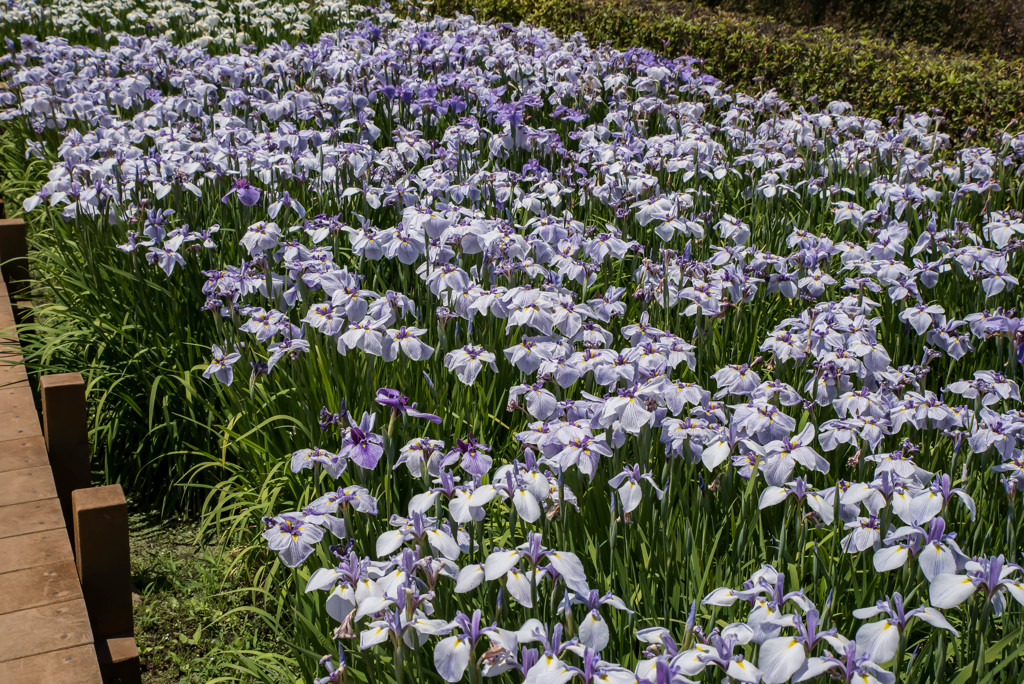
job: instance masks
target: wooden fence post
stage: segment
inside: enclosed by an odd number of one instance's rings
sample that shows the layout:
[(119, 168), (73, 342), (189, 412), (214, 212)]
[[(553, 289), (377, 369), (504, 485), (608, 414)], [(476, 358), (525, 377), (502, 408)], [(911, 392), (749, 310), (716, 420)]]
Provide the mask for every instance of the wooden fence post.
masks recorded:
[(22, 219), (0, 219), (0, 262), (3, 266), (2, 270), (4, 279), (7, 284), (9, 295), (12, 301), (19, 299), (27, 293), (28, 280), (27, 245), (26, 225)]
[(44, 438), (53, 473), (57, 494), (60, 501), (69, 533), (72, 529), (72, 491), (88, 487), (91, 483), (89, 455), (88, 430), (84, 382), (80, 373), (42, 375), (40, 386)]
[(72, 495), (74, 542), (76, 563), (95, 641), (96, 649), (105, 682), (119, 681), (125, 684), (141, 682), (139, 655), (134, 637), (131, 591), (130, 551), (127, 506), (121, 485), (114, 485), (75, 490)]

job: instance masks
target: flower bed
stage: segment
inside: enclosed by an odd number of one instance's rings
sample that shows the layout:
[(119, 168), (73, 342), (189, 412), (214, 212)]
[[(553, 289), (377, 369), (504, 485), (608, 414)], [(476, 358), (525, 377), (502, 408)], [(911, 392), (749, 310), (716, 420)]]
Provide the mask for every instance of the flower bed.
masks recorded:
[[(1020, 541), (1022, 325), (1018, 316), (1024, 138), (1005, 135), (1000, 149), (950, 149), (927, 115), (908, 116), (896, 130), (834, 101), (819, 109), (795, 108), (771, 91), (757, 98), (734, 92), (688, 59), (559, 39), (547, 30), (353, 8), (340, 28), (308, 43), (210, 49), (187, 31), (181, 38), (110, 36), (106, 47), (22, 36), (5, 59), (4, 132), (48, 174), (23, 202), (36, 226), (34, 266), (51, 301), (39, 324), (67, 332), (135, 426), (106, 423), (112, 444), (135, 428), (149, 449), (135, 471), (145, 484), (169, 473), (203, 492), (205, 516), (249, 546), (240, 563), (282, 608), (271, 620), (294, 646), (287, 665), (309, 680), (472, 679), (685, 682), (689, 679), (921, 681), (960, 677), (1018, 681), (1022, 666)], [(248, 657), (238, 666), (255, 675), (263, 662)]]
[[(1024, 62), (1019, 56), (1002, 58), (988, 54), (967, 54), (879, 38), (876, 33), (894, 30), (894, 22), (878, 21), (878, 30), (854, 33), (832, 29), (795, 26), (770, 18), (703, 7), (699, 3), (636, 0), (438, 0), (439, 8), (446, 13), (465, 12), (486, 20), (535, 23), (567, 36), (579, 31), (594, 43), (607, 42), (619, 48), (642, 47), (701, 58), (709, 71), (736, 88), (761, 92), (773, 88), (797, 106), (809, 99), (816, 104), (838, 99), (851, 102), (859, 113), (901, 126), (903, 114), (921, 111), (942, 114), (942, 131), (951, 134), (961, 145), (998, 143), (1004, 131), (1018, 132), (1024, 113), (1019, 92), (1024, 73)], [(895, 2), (881, 3), (890, 11), (920, 17), (921, 13), (897, 9)], [(864, 9), (867, 3), (853, 3)]]

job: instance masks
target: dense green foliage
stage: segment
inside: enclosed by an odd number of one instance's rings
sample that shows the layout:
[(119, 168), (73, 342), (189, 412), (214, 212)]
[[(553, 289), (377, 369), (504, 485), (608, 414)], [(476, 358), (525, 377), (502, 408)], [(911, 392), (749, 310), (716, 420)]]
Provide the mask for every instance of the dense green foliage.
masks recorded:
[(1016, 0), (684, 0), (687, 5), (692, 3), (718, 9), (753, 13), (804, 26), (830, 26), (835, 28), (861, 30), (891, 40), (908, 41), (955, 50), (996, 53), (1005, 56), (1024, 56), (1024, 4)]
[(1024, 114), (1024, 61), (977, 55), (961, 55), (869, 37), (849, 35), (836, 30), (799, 28), (738, 13), (711, 10), (686, 3), (658, 4), (627, 0), (439, 0), (440, 13), (469, 12), (491, 20), (538, 23), (566, 35), (579, 31), (594, 42), (608, 42), (618, 47), (646, 47), (674, 55), (687, 54), (704, 60), (704, 70), (744, 90), (777, 89), (782, 96), (798, 102), (815, 95), (820, 103), (841, 99), (852, 103), (859, 112), (886, 121), (902, 112), (927, 112), (938, 109), (946, 119), (942, 129), (962, 143), (989, 142), (1007, 128), (1013, 130)]

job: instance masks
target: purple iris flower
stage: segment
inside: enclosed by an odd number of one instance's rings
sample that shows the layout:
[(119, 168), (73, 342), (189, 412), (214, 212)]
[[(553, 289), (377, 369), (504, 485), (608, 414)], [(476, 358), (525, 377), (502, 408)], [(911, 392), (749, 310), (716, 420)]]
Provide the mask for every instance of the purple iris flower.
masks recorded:
[(570, 600), (567, 592), (566, 597), (563, 601), (563, 609), (568, 609), (568, 603), (579, 603), (585, 606), (587, 611), (579, 625), (578, 636), (580, 643), (587, 648), (595, 652), (601, 652), (607, 645), (610, 638), (609, 626), (599, 612), (600, 607), (607, 605), (624, 612), (633, 613), (622, 600), (609, 592), (603, 595), (597, 590), (592, 590), (588, 593), (577, 594)]
[(640, 484), (641, 479), (647, 481), (654, 491), (656, 497), (660, 500), (664, 493), (657, 485), (650, 472), (642, 471), (638, 463), (631, 466), (624, 466), (623, 471), (609, 480), (609, 486), (617, 489), (622, 504), (623, 512), (627, 514), (634, 510), (641, 503), (642, 495)]
[(263, 519), (268, 528), (261, 535), (267, 540), (270, 549), (277, 552), (282, 562), (289, 567), (296, 567), (305, 561), (312, 553), (314, 549), (313, 545), (320, 541), (323, 536), (323, 530), (315, 525), (306, 521), (304, 516), (299, 513), (287, 513), (276, 517)]
[[(560, 675), (556, 669), (557, 681), (566, 681), (578, 676), (582, 682), (586, 683), (612, 681), (629, 681), (635, 678), (632, 672), (621, 666), (603, 661), (597, 651), (585, 647), (581, 656), (582, 662), (582, 668), (571, 666), (563, 666), (564, 670)], [(538, 677), (539, 682), (545, 680)]]
[(935, 577), (930, 586), (930, 598), (932, 605), (941, 608), (952, 608), (959, 605), (979, 589), (983, 590), (992, 603), (995, 616), (1001, 615), (1005, 605), (1004, 593), (1008, 593), (1016, 600), (1024, 606), (1024, 583), (1021, 576), (1024, 572), (1020, 565), (1007, 562), (1004, 556), (994, 557), (979, 557), (965, 564), (966, 575), (942, 574)]
[(319, 418), (319, 425), (321, 430), (326, 432), (334, 425), (340, 425), (342, 415), (346, 413), (345, 402), (343, 398), (341, 408), (338, 413), (331, 412), (326, 406), (322, 406)]
[(461, 458), (461, 467), (468, 473), (482, 477), (490, 470), (493, 460), (489, 453), (490, 449), (487, 445), (477, 442), (471, 433), (465, 441), (458, 438), (455, 449), (449, 452), (449, 456)]
[(880, 666), (871, 660), (867, 654), (858, 653), (858, 642), (851, 641), (846, 644), (843, 652), (835, 656), (829, 655), (822, 657), (810, 657), (802, 668), (799, 676), (801, 681), (808, 680), (830, 672), (834, 678), (847, 684), (856, 681), (876, 681), (882, 684), (893, 684), (896, 679), (895, 675), (886, 671)]
[(337, 506), (331, 501), (315, 501), (300, 512), (306, 523), (327, 529), (336, 537), (341, 540), (347, 539), (348, 533), (344, 519), (338, 517), (333, 514), (337, 511)]
[(382, 437), (372, 433), (374, 418), (372, 414), (364, 413), (358, 425), (350, 418), (351, 427), (348, 429), (345, 441), (338, 455), (354, 462), (361, 467), (368, 470), (374, 469), (384, 452), (383, 441)]
[[(457, 633), (440, 641), (435, 649), (433, 658), (436, 670), (446, 682), (456, 682), (461, 680), (468, 666), (477, 645), (486, 634), (494, 644), (495, 640), (503, 651), (506, 644), (511, 645), (516, 642), (508, 640), (511, 634), (493, 624), (489, 626), (483, 625), (481, 611), (477, 608), (470, 617), (460, 611), (449, 625)], [(497, 670), (491, 673), (496, 674), (501, 670)]]
[[(298, 201), (291, 197), (289, 193), (285, 191), (281, 198), (271, 204), (268, 208), (268, 213), (272, 219), (276, 218), (282, 207), (289, 207), (297, 214), (300, 219), (305, 218), (306, 212), (304, 208)], [(259, 201), (259, 189), (249, 185), (244, 192), (250, 192), (254, 190), (256, 193), (256, 199), (250, 203), (247, 203), (247, 198), (239, 191), (239, 198), (247, 207)]]
[(314, 684), (340, 684), (343, 680), (347, 664), (341, 644), (339, 642), (338, 647), (338, 665), (335, 667), (332, 656), (327, 654), (320, 660), (320, 664), (325, 667), (327, 671), (327, 675), (314, 680)]
[(827, 640), (838, 636), (837, 629), (820, 630), (819, 614), (817, 610), (811, 609), (806, 614), (804, 621), (793, 615), (794, 625), (798, 632), (796, 636), (781, 636), (766, 640), (760, 647), (758, 665), (761, 672), (761, 681), (765, 684), (782, 684), (788, 681), (806, 665), (808, 655), (819, 641)]
[(178, 249), (167, 246), (169, 241), (160, 247), (151, 247), (146, 256), (147, 261), (152, 264), (157, 264), (169, 277), (177, 266), (185, 267), (185, 261), (181, 254), (176, 251)]
[(297, 473), (304, 469), (309, 469), (319, 464), (335, 479), (339, 478), (347, 465), (347, 461), (338, 455), (317, 447), (297, 450), (292, 455), (290, 465), (292, 473)]
[(323, 495), (309, 505), (330, 512), (340, 510), (344, 512), (349, 508), (368, 515), (378, 515), (378, 504), (376, 498), (369, 494), (367, 489), (358, 485), (351, 485)]
[(378, 388), (376, 395), (376, 402), (384, 406), (390, 407), (395, 414), (404, 414), (414, 418), (422, 418), (437, 424), (442, 422), (440, 417), (436, 415), (419, 411), (416, 403), (409, 404), (409, 398), (402, 394), (397, 390), (388, 388)]
[(752, 684), (760, 679), (760, 672), (751, 662), (746, 660), (738, 651), (738, 647), (749, 643), (753, 636), (753, 630), (743, 623), (731, 623), (720, 631), (716, 629), (709, 637), (704, 649), (695, 649), (682, 653), (676, 659), (684, 676), (699, 674), (709, 665), (714, 665), (721, 669), (728, 678)]
[(960, 635), (936, 608), (922, 606), (908, 611), (905, 607), (902, 595), (897, 592), (886, 600), (876, 602), (875, 606), (854, 610), (852, 615), (859, 619), (867, 619), (880, 615), (887, 615), (887, 619), (869, 623), (860, 627), (856, 635), (856, 642), (859, 654), (867, 654), (872, 661), (879, 663), (887, 663), (896, 655), (901, 636), (911, 619), (917, 618), (935, 627), (949, 630), (955, 637)]
[(247, 179), (237, 179), (234, 183), (233, 187), (222, 197), (222, 202), (226, 203), (228, 199), (231, 195), (236, 195), (240, 201), (244, 206), (250, 207), (258, 203), (261, 199), (262, 191), (258, 187), (251, 185)]
[(213, 359), (211, 363), (203, 373), (203, 377), (208, 379), (212, 375), (219, 381), (226, 385), (230, 385), (233, 380), (233, 371), (232, 367), (240, 358), (240, 354), (236, 352), (228, 354), (224, 354), (220, 347), (213, 345)]
[(267, 372), (269, 373), (278, 362), (287, 355), (293, 359), (297, 358), (301, 353), (308, 352), (310, 348), (309, 342), (298, 337), (289, 337), (284, 339), (280, 342), (269, 346), (267, 350), (270, 354), (267, 362), (268, 366)]

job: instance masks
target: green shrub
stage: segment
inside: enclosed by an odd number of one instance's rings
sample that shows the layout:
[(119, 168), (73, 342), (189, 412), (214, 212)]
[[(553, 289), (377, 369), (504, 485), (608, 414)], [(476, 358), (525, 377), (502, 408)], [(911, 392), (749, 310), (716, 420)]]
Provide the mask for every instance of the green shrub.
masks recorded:
[(878, 37), (971, 52), (988, 52), (1010, 57), (1024, 56), (1024, 4), (1016, 0), (686, 0), (687, 4), (697, 4), (718, 9), (754, 13), (805, 26), (830, 26), (840, 29), (864, 30)]

